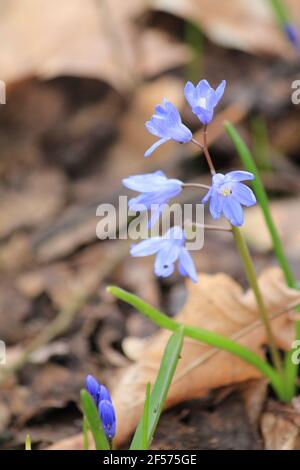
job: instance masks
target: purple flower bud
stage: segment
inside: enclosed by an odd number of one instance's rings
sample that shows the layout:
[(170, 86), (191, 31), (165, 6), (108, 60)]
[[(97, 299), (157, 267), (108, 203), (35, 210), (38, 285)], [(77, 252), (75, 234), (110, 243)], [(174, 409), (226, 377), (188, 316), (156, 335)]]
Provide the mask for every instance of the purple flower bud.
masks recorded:
[(284, 27), (286, 34), (290, 42), (298, 52), (300, 55), (300, 34), (298, 29), (295, 25), (291, 23), (287, 23)]
[(108, 439), (113, 439), (115, 435), (116, 431), (116, 418), (114, 408), (112, 403), (110, 397), (108, 390), (103, 386), (100, 387), (105, 390), (105, 394), (102, 389), (102, 391), (107, 398), (101, 399), (99, 401), (98, 408), (99, 416), (100, 416), (104, 431)]
[(97, 381), (91, 374), (86, 377), (86, 386), (88, 391), (92, 397), (97, 407), (98, 411), (103, 427), (106, 437), (110, 440), (114, 438), (116, 431), (116, 420), (114, 408), (111, 399), (108, 389), (104, 385), (100, 385)]
[(88, 391), (92, 397), (96, 405), (97, 407), (100, 395), (100, 386), (96, 379), (91, 375), (88, 375), (86, 378), (86, 387)]

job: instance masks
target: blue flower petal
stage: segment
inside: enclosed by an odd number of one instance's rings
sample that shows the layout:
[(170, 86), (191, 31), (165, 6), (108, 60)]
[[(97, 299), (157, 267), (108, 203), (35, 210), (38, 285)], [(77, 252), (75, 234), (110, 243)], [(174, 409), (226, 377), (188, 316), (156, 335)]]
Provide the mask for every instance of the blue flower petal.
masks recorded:
[(153, 192), (153, 186), (158, 185), (165, 184), (168, 180), (165, 174), (161, 171), (157, 171), (152, 173), (135, 175), (127, 177), (122, 180), (123, 185), (128, 188), (142, 193), (147, 192)]
[(214, 105), (215, 107), (219, 102), (223, 96), (225, 89), (226, 85), (226, 81), (224, 79), (217, 88), (215, 92), (215, 96)]
[(144, 155), (145, 157), (149, 157), (157, 148), (167, 142), (171, 138), (163, 138), (153, 144), (145, 153)]
[(148, 223), (148, 227), (149, 229), (152, 228), (159, 219), (161, 214), (162, 214), (167, 205), (168, 204), (160, 204), (155, 206), (157, 206), (155, 209), (152, 204), (151, 211), (151, 215), (150, 219)]
[(223, 80), (215, 91), (206, 80), (201, 80), (195, 88), (191, 82), (187, 82), (184, 90), (185, 96), (191, 107), (193, 112), (204, 125), (208, 125), (212, 121), (215, 107), (218, 104), (224, 93), (226, 82)]
[(178, 257), (180, 251), (180, 247), (176, 244), (171, 242), (166, 242), (165, 247), (159, 251), (156, 257), (154, 265), (154, 270), (155, 274), (159, 277), (168, 277), (173, 273), (174, 269), (174, 263)]
[(192, 108), (195, 104), (195, 99), (196, 89), (194, 85), (189, 81), (185, 84), (184, 93), (186, 99)]
[(213, 109), (205, 109), (201, 107), (197, 106), (197, 107), (192, 108), (193, 113), (197, 115), (198, 119), (200, 120), (202, 124), (207, 125), (212, 121), (213, 117)]
[(192, 138), (192, 132), (182, 123), (180, 114), (176, 107), (164, 97), (163, 103), (155, 107), (155, 113), (145, 125), (148, 131), (154, 135), (163, 139), (156, 143), (146, 151), (145, 156), (149, 156), (158, 146), (170, 139), (183, 143), (189, 142)]
[(203, 97), (206, 98), (213, 92), (214, 92), (213, 88), (212, 88), (207, 80), (203, 79), (197, 84), (196, 89), (196, 99), (198, 100)]
[(140, 257), (145, 256), (152, 255), (156, 253), (164, 247), (166, 242), (162, 237), (153, 237), (146, 240), (144, 240), (137, 244), (132, 246), (130, 250), (130, 254), (135, 257)]
[(225, 175), (224, 182), (234, 181), (237, 182), (249, 180), (253, 180), (254, 179), (254, 175), (250, 172), (244, 171), (231, 171)]
[(211, 187), (206, 194), (202, 199), (202, 204), (206, 204), (209, 200), (211, 196), (213, 188)]
[(182, 227), (176, 225), (172, 227), (164, 234), (163, 239), (168, 240), (177, 245), (181, 247), (182, 246), (184, 245), (186, 239), (184, 229), (183, 231)]
[(115, 435), (116, 431), (116, 418), (114, 408), (111, 402), (112, 401), (104, 400), (100, 400), (98, 406), (98, 412), (100, 416), (104, 431), (108, 439), (113, 439)]
[(88, 375), (86, 378), (86, 387), (89, 393), (92, 397), (94, 401), (96, 404), (97, 406), (99, 398), (101, 386), (100, 385), (97, 381), (92, 375)]
[(234, 196), (239, 202), (241, 204), (247, 207), (248, 207), (252, 206), (256, 204), (256, 199), (254, 194), (252, 190), (247, 186), (239, 182), (238, 182), (234, 184), (233, 191)]
[(196, 283), (198, 279), (194, 263), (190, 254), (186, 248), (182, 248), (180, 251), (179, 256), (179, 261), (178, 268), (181, 275), (190, 277), (192, 281)]
[(243, 210), (240, 203), (233, 197), (228, 196), (230, 197), (224, 197), (223, 200), (224, 200), (223, 205), (223, 210), (225, 217), (229, 220), (231, 224), (235, 226), (242, 226), (244, 221)]
[(99, 399), (102, 400), (106, 400), (111, 402), (111, 399), (110, 394), (108, 390), (105, 386), (101, 384), (100, 387), (100, 395)]
[(216, 219), (220, 218), (221, 214), (223, 210), (224, 202), (224, 198), (222, 195), (221, 196), (217, 190), (213, 190), (212, 193), (210, 203), (210, 212), (213, 218)]

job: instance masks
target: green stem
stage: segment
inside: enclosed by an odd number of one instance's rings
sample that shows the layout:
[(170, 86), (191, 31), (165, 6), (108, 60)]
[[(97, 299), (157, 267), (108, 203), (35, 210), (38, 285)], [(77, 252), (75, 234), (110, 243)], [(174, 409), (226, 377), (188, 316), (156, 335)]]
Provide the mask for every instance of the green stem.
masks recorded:
[(283, 26), (288, 23), (289, 23), (290, 19), (290, 16), (286, 7), (282, 1), (280, 0), (270, 0), (270, 2), (273, 8), (275, 14), (280, 25)]
[(182, 324), (170, 318), (155, 308), (151, 306), (135, 295), (124, 290), (114, 286), (111, 286), (106, 289), (116, 297), (131, 305), (146, 317), (160, 327), (171, 331), (175, 331), (182, 326), (184, 336), (189, 337), (193, 339), (225, 351), (229, 352), (255, 367), (258, 370), (269, 380), (276, 393), (281, 400), (286, 401), (285, 392), (279, 375), (270, 365), (259, 356), (244, 346), (227, 337), (211, 331)]
[[(254, 174), (255, 178), (252, 183), (256, 196), (264, 216), (265, 221), (271, 237), (274, 251), (279, 264), (284, 274), (287, 285), (291, 288), (299, 288), (291, 270), (290, 266), (284, 252), (282, 244), (277, 230), (274, 223), (270, 210), (268, 197), (266, 192), (258, 169), (249, 149), (237, 131), (231, 123), (227, 122), (224, 125), (229, 136), (236, 148), (243, 163), (246, 170)], [(290, 387), (292, 397), (296, 392), (296, 379), (298, 371), (298, 365), (296, 364), (290, 365), (292, 352), (288, 352), (285, 362), (285, 366), (287, 386)], [(300, 340), (300, 321), (296, 321), (296, 338)], [(300, 311), (300, 307), (296, 310)]]
[(254, 174), (254, 179), (252, 183), (258, 201), (264, 216), (266, 224), (270, 233), (272, 240), (274, 251), (280, 265), (283, 271), (288, 287), (295, 288), (296, 286), (296, 282), (293, 275), (283, 249), (281, 241), (270, 211), (268, 198), (257, 167), (251, 154), (247, 146), (237, 131), (231, 123), (227, 122), (224, 125), (227, 132), (230, 138), (234, 144), (237, 150), (246, 170)]
[(248, 281), (252, 289), (255, 296), (261, 320), (265, 328), (266, 334), (272, 357), (274, 365), (281, 376), (283, 375), (283, 368), (281, 359), (274, 339), (270, 322), (265, 304), (258, 284), (255, 270), (249, 250), (245, 240), (239, 228), (237, 227), (233, 227), (233, 233), (235, 241), (243, 263)]

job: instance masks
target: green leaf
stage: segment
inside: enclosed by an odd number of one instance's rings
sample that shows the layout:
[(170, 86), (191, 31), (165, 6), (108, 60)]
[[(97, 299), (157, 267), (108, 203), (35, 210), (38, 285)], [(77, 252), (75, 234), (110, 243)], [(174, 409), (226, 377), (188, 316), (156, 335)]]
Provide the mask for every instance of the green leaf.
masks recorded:
[(142, 450), (147, 450), (148, 448), (148, 437), (149, 417), (150, 399), (150, 395), (151, 387), (150, 383), (147, 383), (146, 388), (146, 395), (145, 399), (143, 416), (142, 423)]
[[(137, 428), (131, 444), (130, 450), (137, 450), (148, 449), (150, 445), (156, 428), (169, 390), (176, 368), (179, 359), (183, 344), (183, 327), (180, 327), (170, 338), (165, 349), (158, 374), (149, 401), (149, 410), (145, 412), (146, 405), (144, 409), (144, 414)], [(147, 438), (144, 437), (145, 429), (145, 415), (148, 414)]]
[(270, 2), (275, 14), (280, 25), (284, 28), (286, 24), (290, 22), (290, 15), (287, 8), (284, 3), (280, 0), (270, 0)]
[(83, 446), (84, 450), (89, 450), (89, 435), (88, 437), (89, 431), (89, 426), (88, 421), (85, 415), (83, 417)]
[(151, 306), (135, 295), (117, 287), (113, 286), (107, 288), (108, 292), (112, 293), (116, 297), (128, 303), (153, 322), (161, 327), (175, 332), (182, 325), (184, 335), (201, 342), (229, 352), (242, 359), (256, 368), (269, 380), (277, 394), (280, 398), (284, 399), (284, 392), (282, 388), (281, 380), (276, 371), (265, 361), (255, 353), (238, 343), (222, 335), (204, 329), (183, 325), (170, 318), (158, 310)]
[(31, 445), (31, 439), (30, 434), (28, 434), (26, 435), (25, 444), (25, 450), (32, 450)]
[[(227, 132), (230, 138), (234, 144), (243, 163), (246, 170), (251, 172), (254, 174), (255, 178), (252, 183), (257, 199), (263, 213), (267, 227), (271, 236), (274, 252), (279, 264), (284, 274), (287, 285), (291, 288), (299, 288), (291, 270), (287, 259), (285, 255), (281, 241), (273, 220), (270, 210), (268, 197), (258, 170), (254, 160), (249, 149), (237, 131), (231, 123), (227, 122), (224, 125)], [(293, 390), (296, 391), (296, 382), (295, 382), (299, 366), (296, 364), (292, 364), (287, 357), (285, 361), (285, 372), (289, 390)], [(296, 338), (300, 340), (300, 321), (296, 321)], [(297, 310), (300, 311), (299, 307)]]
[(296, 288), (296, 282), (290, 268), (289, 264), (285, 255), (279, 235), (274, 223), (270, 210), (268, 198), (257, 167), (249, 149), (237, 131), (231, 123), (227, 122), (224, 125), (229, 136), (235, 146), (237, 151), (246, 170), (254, 174), (255, 179), (251, 182), (258, 201), (264, 215), (265, 221), (271, 236), (274, 250), (278, 261), (284, 273), (287, 285), (292, 288)]
[(87, 420), (93, 436), (95, 444), (96, 450), (111, 450), (105, 434), (103, 428), (96, 406), (92, 398), (89, 393), (85, 390), (81, 390), (81, 400), (82, 408)]

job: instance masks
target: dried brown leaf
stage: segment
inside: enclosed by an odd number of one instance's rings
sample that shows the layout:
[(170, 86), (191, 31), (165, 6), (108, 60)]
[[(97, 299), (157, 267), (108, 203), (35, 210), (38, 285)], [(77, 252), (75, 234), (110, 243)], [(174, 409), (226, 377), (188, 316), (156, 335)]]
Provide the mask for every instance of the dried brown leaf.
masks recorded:
[[(275, 16), (270, 5), (266, 2), (259, 0), (232, 0), (229, 2), (221, 2), (218, 0), (179, 0), (172, 2), (168, 0), (153, 0), (153, 4), (157, 9), (166, 11), (189, 20), (199, 25), (209, 37), (210, 39), (223, 46), (240, 49), (249, 52), (261, 54), (270, 54), (276, 56), (287, 57), (294, 53), (292, 48), (288, 43), (277, 24)], [(294, 17), (299, 19), (299, 7), (298, 0), (287, 0), (287, 3)]]
[[(111, 84), (117, 89), (124, 91), (132, 86), (139, 73), (151, 75), (164, 71), (187, 60), (188, 55), (181, 45), (171, 44), (168, 39), (153, 36), (145, 41), (140, 40), (143, 33), (134, 20), (146, 11), (148, 2), (144, 0), (131, 0), (126, 2), (122, 0), (56, 0), (47, 3), (42, 0), (11, 0), (2, 11), (2, 20), (0, 28), (0, 67), (3, 72), (1, 78), (8, 83), (19, 80), (32, 75), (47, 79), (62, 75), (86, 76), (92, 78), (99, 78)], [(170, 51), (169, 61), (164, 60), (166, 48)], [(148, 61), (140, 59), (147, 50)], [(158, 40), (161, 48), (156, 47)]]
[(0, 238), (6, 237), (15, 231), (25, 228), (30, 228), (48, 224), (61, 208), (65, 200), (65, 181), (61, 172), (48, 169), (41, 171), (32, 173), (22, 181), (18, 187), (4, 191), (0, 199)]
[(264, 441), (264, 446), (266, 450), (299, 450), (300, 440), (299, 432), (300, 430), (300, 416), (299, 412), (294, 405), (289, 405), (271, 401), (269, 401), (265, 412), (261, 418), (261, 430)]
[[(215, 275), (200, 274), (198, 284), (189, 284), (189, 299), (181, 312), (176, 319), (181, 322), (220, 333), (226, 336), (233, 336), (252, 323), (257, 319), (256, 303), (252, 291), (244, 293), (241, 286), (228, 276), (222, 273)], [(254, 368), (228, 353), (221, 351), (213, 355), (194, 369), (185, 372), (194, 361), (212, 350), (210, 346), (186, 339), (178, 368), (165, 405), (167, 408), (180, 402), (205, 396), (210, 389), (233, 384), (260, 377), (260, 373)], [(113, 390), (112, 398), (116, 409), (118, 428), (116, 443), (119, 445), (127, 440), (138, 422), (142, 412), (146, 382), (154, 383), (164, 348), (170, 333), (166, 331), (160, 331), (145, 342), (144, 352), (136, 363), (124, 369)], [(299, 292), (286, 287), (280, 270), (275, 267), (264, 272), (260, 277), (259, 281), (269, 313), (278, 312), (299, 301)], [(274, 333), (278, 346), (288, 349), (294, 337), (294, 324), (286, 313), (272, 320)], [(266, 341), (264, 330), (260, 326), (252, 330), (239, 339), (240, 343), (250, 348), (262, 356), (262, 347)], [(63, 448), (78, 445), (80, 439), (76, 436), (66, 442), (58, 443), (51, 448)]]

